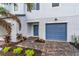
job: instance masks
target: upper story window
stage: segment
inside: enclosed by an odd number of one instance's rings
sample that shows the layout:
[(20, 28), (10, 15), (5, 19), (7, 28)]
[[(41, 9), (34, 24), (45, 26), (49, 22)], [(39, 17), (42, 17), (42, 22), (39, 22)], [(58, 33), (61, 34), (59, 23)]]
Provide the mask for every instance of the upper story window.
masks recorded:
[(6, 9), (6, 10), (10, 11), (11, 9), (11, 3), (1, 3), (0, 5)]
[(59, 3), (52, 3), (52, 7), (58, 7), (59, 5)]
[(32, 10), (39, 10), (39, 3), (33, 3), (32, 6)]
[(18, 6), (15, 2), (14, 5), (14, 11), (18, 11)]
[[(30, 9), (35, 10), (39, 10), (40, 8), (38, 7), (40, 7), (39, 3), (32, 3), (32, 8)], [(28, 6), (27, 7), (27, 11), (29, 11)]]
[(11, 3), (2, 3), (5, 5), (11, 5)]
[(10, 6), (12, 4), (10, 3), (1, 3), (0, 5), (4, 6), (5, 7)]

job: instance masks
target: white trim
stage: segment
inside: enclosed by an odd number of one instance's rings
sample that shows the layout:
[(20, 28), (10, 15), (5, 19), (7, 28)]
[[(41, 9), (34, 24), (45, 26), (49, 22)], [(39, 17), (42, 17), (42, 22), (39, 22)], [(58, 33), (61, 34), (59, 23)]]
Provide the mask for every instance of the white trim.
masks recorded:
[[(33, 20), (33, 22), (36, 22), (34, 20), (41, 20), (42, 19), (49, 20), (47, 19), (51, 20), (55, 18), (59, 18), (57, 19), (62, 18), (66, 18), (70, 17), (79, 16), (79, 15), (73, 15), (71, 16), (67, 16), (55, 17), (49, 17), (41, 18), (43, 17), (39, 18), (29, 19), (27, 19), (27, 22), (29, 22), (29, 20)], [(38, 22), (40, 21), (36, 21)]]
[(66, 42), (68, 41), (58, 40), (45, 40), (47, 41), (51, 41), (62, 42)]

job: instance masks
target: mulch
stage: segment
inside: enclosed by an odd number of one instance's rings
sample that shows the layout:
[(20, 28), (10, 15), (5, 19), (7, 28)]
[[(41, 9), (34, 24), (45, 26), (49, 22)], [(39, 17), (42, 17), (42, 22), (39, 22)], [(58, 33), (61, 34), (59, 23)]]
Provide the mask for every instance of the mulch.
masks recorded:
[(78, 49), (79, 49), (79, 42), (76, 46), (75, 43), (70, 42), (71, 45)]

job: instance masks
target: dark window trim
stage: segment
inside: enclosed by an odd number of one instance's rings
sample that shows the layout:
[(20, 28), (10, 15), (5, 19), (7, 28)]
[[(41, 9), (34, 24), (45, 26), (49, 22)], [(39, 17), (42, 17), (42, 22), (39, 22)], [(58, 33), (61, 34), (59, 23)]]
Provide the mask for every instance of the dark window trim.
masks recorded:
[(52, 3), (52, 7), (59, 7), (59, 3)]
[[(18, 11), (18, 6), (15, 2), (14, 5), (14, 11)], [(17, 10), (16, 8), (17, 6)]]
[(40, 4), (38, 3), (36, 3), (36, 10), (39, 10), (40, 8)]
[(35, 9), (32, 10), (39, 10), (40, 8), (39, 9), (40, 5), (39, 3), (34, 3), (35, 5)]
[(25, 16), (25, 14), (14, 14), (17, 16)]

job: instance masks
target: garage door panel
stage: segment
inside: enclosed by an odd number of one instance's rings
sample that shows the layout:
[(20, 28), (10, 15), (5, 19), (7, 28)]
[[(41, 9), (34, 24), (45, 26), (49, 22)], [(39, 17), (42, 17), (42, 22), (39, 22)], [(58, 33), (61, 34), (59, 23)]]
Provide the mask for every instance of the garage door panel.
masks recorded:
[[(51, 37), (46, 39), (51, 40), (55, 40), (55, 39), (59, 40), (63, 40), (64, 38), (64, 36), (48, 36)], [(53, 37), (53, 38), (52, 39), (52, 37)]]
[(54, 40), (55, 39), (62, 40), (66, 40), (67, 36), (67, 30), (66, 32), (67, 28), (67, 27), (66, 23), (60, 24), (62, 23), (57, 23), (53, 24), (46, 24), (46, 39), (50, 39)]

